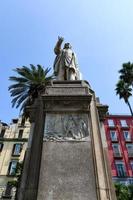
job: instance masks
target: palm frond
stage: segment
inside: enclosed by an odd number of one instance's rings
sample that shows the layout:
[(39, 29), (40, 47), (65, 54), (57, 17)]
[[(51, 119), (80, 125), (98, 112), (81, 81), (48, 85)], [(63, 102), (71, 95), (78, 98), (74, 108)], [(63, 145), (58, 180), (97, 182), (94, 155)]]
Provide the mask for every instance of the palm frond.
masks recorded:
[(18, 96), (16, 95), (22, 94), (27, 92), (28, 91), (24, 89), (26, 88), (17, 88), (15, 89), (13, 91), (13, 89), (10, 91), (11, 95), (11, 97)]
[(12, 99), (11, 104), (12, 102), (12, 107), (14, 107), (17, 101), (22, 95), (23, 94), (20, 94), (18, 95)]
[(26, 103), (29, 98), (28, 94), (26, 93), (27, 94), (23, 94), (17, 101), (16, 109), (17, 108), (22, 104), (20, 103), (22, 103), (26, 101)]
[(21, 81), (21, 83), (25, 82), (23, 83), (27, 82), (28, 79), (26, 78), (18, 77), (13, 76), (9, 77), (10, 82), (11, 81), (14, 81), (20, 83)]
[(33, 72), (36, 71), (36, 67), (32, 64), (30, 64), (30, 66)]
[(26, 85), (23, 83), (16, 83), (18, 84), (13, 84), (10, 86), (8, 88), (9, 91), (12, 89), (24, 87)]
[(122, 67), (119, 71), (120, 77), (119, 76), (120, 79), (125, 81), (125, 83), (126, 83), (133, 86), (133, 63), (127, 62), (129, 63), (123, 63)]
[(48, 68), (44, 69), (41, 65), (34, 66), (33, 64), (30, 64), (30, 67), (23, 66), (15, 69), (13, 70), (19, 75), (17, 76), (13, 76), (9, 77), (9, 80), (15, 83), (9, 86), (8, 90), (9, 90), (11, 95), (13, 98), (11, 102), (12, 102), (12, 107), (16, 106), (17, 109), (20, 105), (21, 106), (20, 111), (24, 111), (26, 106), (34, 103), (35, 98), (37, 98), (40, 93), (45, 91), (45, 90), (46, 85), (51, 81), (49, 80), (53, 79), (53, 76), (48, 76), (49, 71), (50, 73), (50, 68)]

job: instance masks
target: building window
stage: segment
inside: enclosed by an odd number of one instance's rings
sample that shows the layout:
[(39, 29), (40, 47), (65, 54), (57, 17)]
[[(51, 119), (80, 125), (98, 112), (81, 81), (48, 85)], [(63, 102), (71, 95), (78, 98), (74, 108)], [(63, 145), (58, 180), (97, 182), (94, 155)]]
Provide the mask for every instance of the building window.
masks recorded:
[(23, 129), (20, 129), (18, 134), (18, 138), (20, 138), (20, 140), (23, 136)]
[(0, 151), (1, 153), (4, 145), (3, 143), (0, 143)]
[(133, 157), (133, 144), (126, 144), (127, 149), (128, 153), (129, 158), (130, 157)]
[(20, 155), (22, 148), (22, 144), (18, 143), (20, 144), (14, 144), (12, 154), (12, 156), (20, 156)]
[(133, 161), (130, 162), (130, 163), (132, 171), (133, 171)]
[(129, 132), (127, 131), (123, 131), (125, 141), (131, 141), (131, 136)]
[(109, 127), (114, 127), (115, 125), (113, 120), (112, 119), (108, 119), (108, 123)]
[(126, 120), (120, 120), (121, 126), (124, 127), (128, 127)]
[(12, 119), (12, 121), (15, 125), (16, 124), (18, 123), (18, 119)]
[(16, 175), (17, 163), (19, 163), (15, 160), (13, 161), (11, 161), (9, 165), (8, 171), (8, 175), (15, 176)]
[(117, 136), (116, 131), (110, 131), (110, 136), (112, 141), (117, 141)]
[(125, 166), (123, 162), (124, 161), (116, 161), (115, 165), (116, 164), (117, 173), (119, 177), (126, 177), (126, 173)]
[(1, 138), (3, 138), (5, 133), (5, 129), (2, 129), (0, 135)]
[(114, 156), (117, 157), (121, 157), (121, 153), (119, 144), (112, 144)]
[(25, 118), (22, 118), (21, 122), (21, 126), (24, 126), (25, 122)]
[(1, 199), (11, 199), (12, 197), (12, 190), (13, 186), (12, 186), (11, 182), (7, 182), (6, 188), (4, 192), (3, 191), (2, 195), (3, 198)]

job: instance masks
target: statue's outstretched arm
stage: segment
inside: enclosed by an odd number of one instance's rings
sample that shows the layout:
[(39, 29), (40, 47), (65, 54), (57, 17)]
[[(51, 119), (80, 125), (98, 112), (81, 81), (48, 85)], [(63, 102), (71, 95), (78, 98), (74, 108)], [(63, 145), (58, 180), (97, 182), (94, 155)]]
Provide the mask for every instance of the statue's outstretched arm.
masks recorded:
[(58, 37), (58, 40), (54, 49), (55, 54), (58, 55), (60, 53), (61, 49), (61, 45), (64, 40), (64, 38), (62, 37)]

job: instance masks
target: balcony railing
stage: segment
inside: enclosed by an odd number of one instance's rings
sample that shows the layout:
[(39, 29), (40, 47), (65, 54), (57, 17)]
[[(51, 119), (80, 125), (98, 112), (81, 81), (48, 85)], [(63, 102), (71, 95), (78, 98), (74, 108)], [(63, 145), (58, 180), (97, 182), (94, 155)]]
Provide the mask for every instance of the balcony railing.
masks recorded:
[(114, 157), (122, 157), (122, 153), (120, 152), (114, 152)]
[(111, 129), (113, 129), (117, 126), (114, 124), (110, 124), (107, 126)]
[(132, 141), (131, 138), (125, 138), (126, 143), (127, 142), (131, 142)]
[(118, 177), (126, 177), (127, 175), (125, 171), (123, 170), (118, 170)]
[(131, 128), (127, 125), (121, 125), (121, 129), (128, 129)]
[(111, 140), (113, 142), (117, 142), (118, 141), (117, 137), (112, 137)]
[(128, 156), (131, 157), (133, 157), (133, 152), (128, 152)]
[(0, 199), (2, 200), (6, 199), (15, 200), (15, 196), (16, 190), (15, 188), (12, 189), (11, 194), (6, 194), (6, 187), (2, 186), (4, 187), (0, 187)]

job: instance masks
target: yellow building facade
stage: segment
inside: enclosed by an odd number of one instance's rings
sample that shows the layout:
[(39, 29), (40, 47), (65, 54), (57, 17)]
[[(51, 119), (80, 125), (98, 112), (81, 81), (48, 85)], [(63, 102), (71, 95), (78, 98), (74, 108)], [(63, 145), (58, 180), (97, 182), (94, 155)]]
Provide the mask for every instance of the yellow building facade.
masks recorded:
[(14, 194), (13, 189), (12, 191), (9, 183), (16, 179), (16, 168), (17, 170), (18, 163), (22, 163), (25, 153), (27, 146), (28, 139), (30, 131), (30, 125), (29, 121), (26, 121), (26, 122), (21, 118), (17, 119), (13, 119), (11, 124), (9, 125), (5, 124), (7, 123), (0, 122), (0, 199), (14, 199)]

